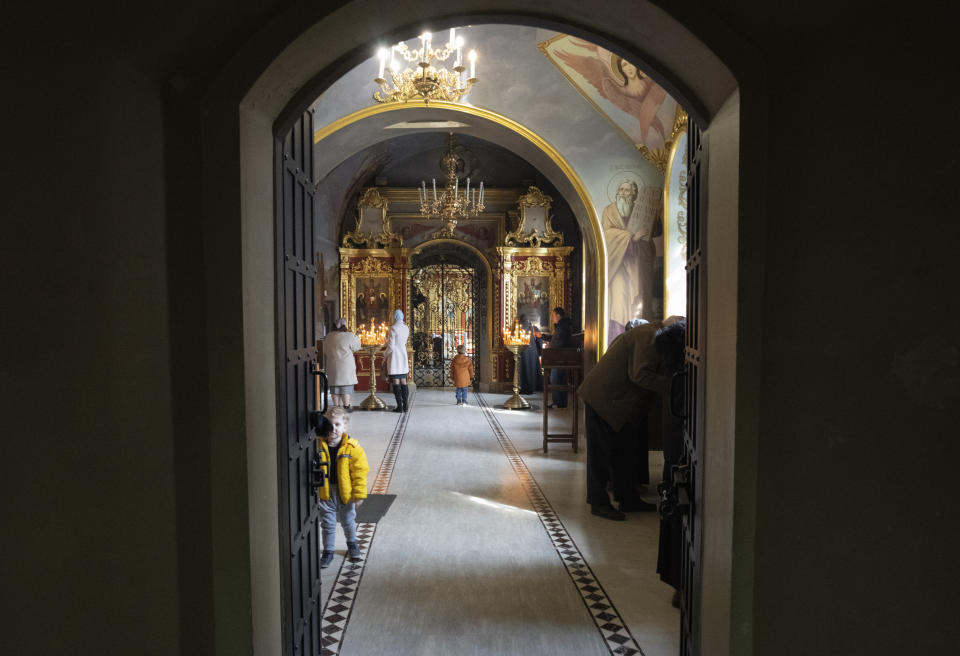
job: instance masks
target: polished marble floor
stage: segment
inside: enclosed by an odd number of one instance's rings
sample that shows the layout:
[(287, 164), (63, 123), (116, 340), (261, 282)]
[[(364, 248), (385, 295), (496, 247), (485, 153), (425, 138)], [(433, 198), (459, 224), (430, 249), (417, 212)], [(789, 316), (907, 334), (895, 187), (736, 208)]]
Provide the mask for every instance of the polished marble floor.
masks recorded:
[[(507, 395), (470, 394), (470, 406), (456, 407), (452, 390), (418, 389), (409, 414), (354, 411), (349, 431), (365, 447), (371, 467), (370, 490), (398, 496), (379, 524), (361, 525), (364, 558), (356, 564), (343, 560), (343, 533), (338, 530), (338, 556), (324, 574), (324, 632), (329, 653), (346, 655), (407, 654), (636, 654), (672, 656), (678, 652), (679, 612), (670, 605), (672, 591), (655, 573), (658, 521), (654, 513), (630, 513), (624, 523), (593, 517), (585, 503), (584, 447), (575, 455), (568, 445), (551, 444), (548, 455), (541, 448), (542, 415), (537, 411), (509, 411), (502, 408)], [(660, 463), (651, 453), (651, 480), (658, 480)]]

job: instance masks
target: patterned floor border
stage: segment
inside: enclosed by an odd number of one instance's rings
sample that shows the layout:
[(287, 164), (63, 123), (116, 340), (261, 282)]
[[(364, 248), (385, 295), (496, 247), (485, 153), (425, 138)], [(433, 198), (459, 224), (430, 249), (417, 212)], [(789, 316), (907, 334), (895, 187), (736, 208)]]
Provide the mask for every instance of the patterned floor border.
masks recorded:
[(644, 653), (641, 649), (567, 530), (552, 507), (538, 484), (482, 394), (475, 393), (479, 404), (499, 443), (540, 519), (560, 558), (611, 654), (629, 656)]
[[(342, 558), (321, 615), (322, 656), (334, 656), (339, 654), (365, 567), (367, 555), (376, 532), (377, 523), (358, 523), (357, 528), (357, 537), (362, 558), (354, 562)], [(371, 494), (384, 494), (388, 492), (396, 461), (411, 413), (407, 412), (400, 415), (371, 487)], [(411, 389), (410, 400), (411, 409), (415, 398), (415, 389)]]

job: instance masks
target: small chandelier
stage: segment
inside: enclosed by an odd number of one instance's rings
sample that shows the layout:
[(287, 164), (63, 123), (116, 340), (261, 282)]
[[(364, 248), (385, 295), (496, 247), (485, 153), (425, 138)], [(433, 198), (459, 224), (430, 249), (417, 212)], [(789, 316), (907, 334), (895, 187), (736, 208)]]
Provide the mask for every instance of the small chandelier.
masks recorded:
[(484, 211), (484, 188), (482, 180), (478, 188), (471, 189), (471, 178), (466, 178), (466, 188), (460, 189), (457, 174), (457, 164), (458, 158), (455, 152), (455, 140), (452, 132), (447, 139), (448, 150), (443, 158), (443, 165), (447, 175), (446, 187), (438, 195), (435, 177), (432, 181), (432, 192), (428, 190), (424, 180), (418, 190), (421, 215), (429, 219), (437, 218), (445, 222), (446, 226), (434, 236), (452, 237), (458, 220), (477, 216)]
[[(463, 64), (462, 54), (464, 39), (455, 35), (455, 28), (450, 28), (449, 41), (441, 48), (433, 48), (432, 33), (426, 32), (419, 36), (420, 47), (412, 51), (402, 41), (389, 49), (379, 50), (379, 72), (374, 81), (380, 86), (381, 91), (375, 91), (372, 98), (379, 103), (404, 102), (411, 100), (459, 102), (470, 90), (477, 80), (476, 71), (477, 53), (472, 49), (467, 56), (470, 63), (469, 78), (463, 79), (466, 68)], [(407, 62), (416, 62), (420, 70), (405, 68), (401, 73), (395, 58), (398, 54)], [(455, 54), (455, 60), (452, 70), (442, 67), (434, 67), (430, 61), (444, 62)], [(384, 78), (385, 70), (390, 74), (392, 86)]]

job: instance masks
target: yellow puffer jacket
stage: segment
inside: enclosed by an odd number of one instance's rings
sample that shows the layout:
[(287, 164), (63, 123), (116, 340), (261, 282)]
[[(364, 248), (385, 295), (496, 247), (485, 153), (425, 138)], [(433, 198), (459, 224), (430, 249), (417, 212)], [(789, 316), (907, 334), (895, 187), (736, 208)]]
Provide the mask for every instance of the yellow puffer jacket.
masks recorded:
[[(367, 497), (367, 475), (369, 467), (365, 452), (356, 440), (344, 434), (337, 455), (337, 474), (340, 496), (342, 503), (348, 503)], [(329, 463), (330, 457), (328, 446), (323, 438), (318, 438), (318, 452), (321, 463)], [(318, 489), (318, 498), (325, 501), (330, 499), (330, 488), (329, 477), (325, 477), (323, 486)]]

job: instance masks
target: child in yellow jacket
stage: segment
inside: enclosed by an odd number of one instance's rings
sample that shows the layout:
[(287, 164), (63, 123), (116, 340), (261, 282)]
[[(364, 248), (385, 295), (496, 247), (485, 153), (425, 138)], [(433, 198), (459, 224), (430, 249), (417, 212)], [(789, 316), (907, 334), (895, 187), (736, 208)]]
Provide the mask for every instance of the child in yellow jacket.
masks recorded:
[(456, 347), (458, 353), (451, 362), (450, 369), (451, 378), (456, 389), (456, 400), (458, 406), (467, 405), (467, 394), (471, 380), (475, 377), (473, 361), (465, 355), (465, 345), (461, 344)]
[(343, 407), (334, 407), (329, 409), (326, 416), (322, 417), (316, 429), (319, 438), (317, 445), (321, 468), (326, 474), (323, 485), (318, 489), (323, 548), (320, 563), (321, 568), (327, 568), (333, 560), (337, 520), (343, 528), (347, 543), (349, 560), (358, 560), (361, 556), (356, 535), (356, 511), (367, 496), (367, 475), (369, 467), (365, 453), (357, 441), (345, 432), (350, 419)]

